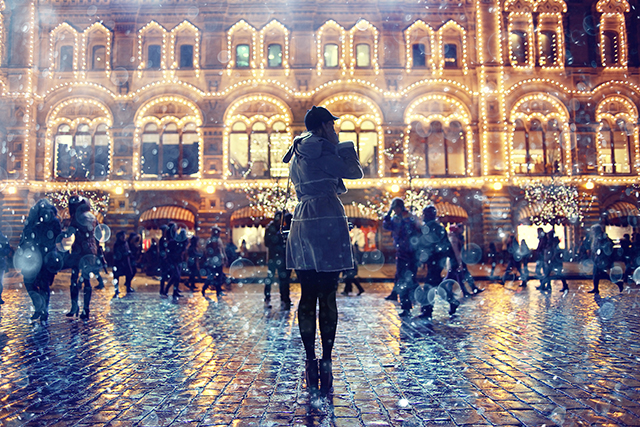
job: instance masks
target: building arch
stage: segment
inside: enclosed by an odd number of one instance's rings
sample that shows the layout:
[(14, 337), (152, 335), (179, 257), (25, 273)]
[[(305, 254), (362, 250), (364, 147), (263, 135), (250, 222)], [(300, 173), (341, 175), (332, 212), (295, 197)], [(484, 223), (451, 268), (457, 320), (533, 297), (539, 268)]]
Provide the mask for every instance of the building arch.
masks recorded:
[(267, 178), (276, 179), (288, 176), (288, 167), (281, 161), (292, 140), (292, 131), (290, 126), (292, 121), (292, 114), (288, 106), (281, 100), (273, 96), (261, 94), (244, 96), (231, 104), (224, 113), (223, 148), (223, 175), (225, 179), (230, 178), (238, 179), (248, 177), (255, 179)]
[(441, 94), (429, 94), (414, 100), (405, 111), (404, 120), (405, 125), (404, 148), (405, 157), (402, 162), (408, 166), (406, 172), (412, 176), (419, 177), (473, 176), (473, 134), (471, 128), (471, 114), (466, 107), (463, 102), (449, 95)]
[(599, 124), (598, 129), (598, 170), (601, 175), (608, 174), (631, 174), (634, 170), (638, 173), (638, 164), (640, 157), (640, 147), (638, 127), (638, 110), (635, 104), (626, 97), (616, 95), (606, 97), (596, 107), (596, 120)]
[(436, 56), (434, 53), (436, 50), (436, 33), (433, 28), (422, 20), (417, 20), (410, 26), (404, 30), (405, 42), (405, 67), (408, 74), (414, 68), (424, 68), (432, 70), (436, 70)]
[(199, 178), (202, 172), (203, 152), (202, 113), (194, 101), (178, 96), (160, 96), (152, 99), (144, 103), (138, 110), (135, 117), (133, 172), (135, 179), (148, 178)]
[(46, 120), (44, 175), (45, 181), (57, 178), (79, 180), (107, 179), (113, 166), (113, 140), (110, 132), (113, 122), (113, 116), (110, 109), (102, 102), (91, 98), (81, 97), (75, 97), (57, 103), (49, 114)]
[(322, 75), (322, 70), (334, 68), (340, 69), (343, 76), (346, 74), (347, 62), (346, 58), (347, 46), (347, 30), (334, 20), (329, 20), (324, 23), (316, 32), (317, 65), (316, 65), (317, 75)]
[(50, 35), (49, 66), (49, 78), (53, 79), (54, 72), (63, 72), (78, 71), (78, 66), (80, 51), (79, 51), (81, 44), (79, 41), (80, 36), (77, 30), (67, 22), (63, 22), (54, 28)]
[(229, 61), (227, 64), (227, 74), (230, 75), (234, 69), (249, 69), (255, 71), (256, 69), (258, 41), (257, 40), (258, 33), (255, 27), (251, 25), (244, 20), (240, 20), (231, 27), (227, 32), (227, 48), (229, 56)]
[(569, 121), (569, 114), (565, 105), (556, 98), (544, 93), (534, 93), (520, 98), (514, 104), (509, 115), (509, 133), (508, 158), (511, 173), (529, 175), (534, 174), (547, 175), (571, 173), (571, 151)]

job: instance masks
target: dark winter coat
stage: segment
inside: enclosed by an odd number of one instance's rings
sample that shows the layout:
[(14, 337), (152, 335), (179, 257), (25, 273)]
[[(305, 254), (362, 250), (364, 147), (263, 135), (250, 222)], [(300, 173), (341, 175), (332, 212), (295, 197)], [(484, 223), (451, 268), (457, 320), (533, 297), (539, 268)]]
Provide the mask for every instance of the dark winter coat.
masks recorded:
[(131, 252), (128, 245), (127, 241), (123, 240), (116, 240), (113, 248), (114, 268), (116, 271), (113, 275), (122, 276), (131, 276), (134, 274), (132, 265), (131, 264)]

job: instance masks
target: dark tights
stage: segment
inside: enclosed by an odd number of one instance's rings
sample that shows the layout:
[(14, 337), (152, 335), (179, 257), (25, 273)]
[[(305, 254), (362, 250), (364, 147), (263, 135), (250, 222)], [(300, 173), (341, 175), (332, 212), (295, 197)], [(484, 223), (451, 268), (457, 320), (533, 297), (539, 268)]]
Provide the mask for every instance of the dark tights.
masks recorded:
[(316, 304), (319, 303), (319, 323), (323, 354), (322, 358), (330, 361), (336, 333), (338, 316), (336, 300), (339, 272), (318, 272), (314, 270), (295, 270), (301, 285), (301, 297), (298, 309), (298, 318), (300, 333), (308, 360), (315, 360), (316, 316)]

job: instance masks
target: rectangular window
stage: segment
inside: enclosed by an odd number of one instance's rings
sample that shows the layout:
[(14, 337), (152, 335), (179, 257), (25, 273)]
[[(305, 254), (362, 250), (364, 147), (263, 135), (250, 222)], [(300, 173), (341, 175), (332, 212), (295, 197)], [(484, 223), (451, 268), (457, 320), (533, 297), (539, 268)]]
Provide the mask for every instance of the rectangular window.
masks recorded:
[(326, 44), (324, 47), (324, 66), (327, 68), (334, 68), (338, 66), (338, 53), (339, 55), (338, 45), (334, 44)]
[(240, 44), (236, 46), (236, 66), (239, 68), (248, 68), (250, 65), (250, 50), (249, 45), (245, 44)]
[(65, 46), (61, 46), (60, 50), (59, 65), (59, 71), (73, 71), (73, 46)]
[(444, 59), (445, 65), (444, 63), (445, 68), (458, 68), (457, 57), (457, 44), (444, 44)]
[(92, 70), (104, 70), (106, 67), (106, 51), (105, 46), (101, 45), (93, 46), (92, 53)]
[(360, 68), (365, 68), (371, 66), (370, 51), (370, 46), (367, 44), (357, 44), (356, 47), (356, 66)]
[(272, 44), (268, 46), (268, 67), (282, 67), (282, 46), (279, 44)]
[(526, 37), (526, 33), (519, 31), (512, 31), (509, 36), (510, 40), (511, 62), (516, 65), (522, 66), (527, 64), (527, 53), (526, 46), (527, 42)]
[(180, 69), (188, 68), (186, 69), (193, 68), (193, 45), (185, 45), (180, 45)]
[(556, 33), (552, 31), (544, 31), (540, 33), (540, 35), (541, 63), (546, 66), (554, 66), (556, 61)]
[(148, 48), (147, 62), (146, 67), (148, 69), (161, 69), (161, 45), (149, 45)]
[(426, 53), (425, 44), (422, 43), (412, 44), (412, 49), (413, 67), (426, 67)]

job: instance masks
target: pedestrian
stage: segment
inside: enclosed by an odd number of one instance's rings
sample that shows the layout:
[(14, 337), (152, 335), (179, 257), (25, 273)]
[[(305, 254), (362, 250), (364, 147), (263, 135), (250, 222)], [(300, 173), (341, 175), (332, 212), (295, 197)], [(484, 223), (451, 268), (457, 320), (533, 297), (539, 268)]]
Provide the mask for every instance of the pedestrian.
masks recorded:
[(40, 199), (29, 211), (17, 250), (14, 256), (14, 264), (22, 271), (25, 287), (32, 301), (35, 311), (30, 320), (38, 320), (43, 323), (47, 322), (49, 314), (50, 287), (53, 283), (55, 276), (63, 267), (63, 255), (57, 250), (56, 243), (62, 232), (62, 226), (57, 214), (57, 210), (48, 199)]
[(267, 257), (268, 275), (264, 283), (264, 304), (265, 308), (271, 308), (271, 288), (273, 283), (277, 281), (279, 285), (279, 289), (281, 304), (281, 309), (286, 310), (290, 309), (291, 305), (290, 294), (290, 282), (291, 270), (286, 269), (286, 239), (290, 229), (291, 216), (288, 212), (276, 211), (274, 218), (267, 226), (265, 230), (264, 242), (267, 249)]
[(424, 284), (423, 293), (426, 297), (421, 301), (421, 313), (416, 317), (429, 321), (431, 321), (436, 289), (443, 289), (450, 307), (449, 314), (454, 315), (457, 310), (459, 303), (455, 297), (452, 288), (453, 284), (451, 280), (442, 280), (442, 272), (448, 262), (450, 272), (456, 272), (459, 266), (453, 246), (444, 227), (437, 219), (437, 212), (435, 206), (429, 205), (422, 210), (423, 220), (418, 246), (418, 259), (427, 266), (427, 273)]
[(192, 291), (197, 291), (195, 283), (201, 280), (200, 269), (200, 260), (203, 254), (199, 250), (199, 238), (195, 235), (190, 239), (190, 243), (187, 252), (187, 268), (189, 272), (189, 277), (185, 285)]
[(144, 253), (144, 257), (145, 275), (152, 277), (156, 277), (161, 276), (160, 266), (158, 262), (159, 258), (158, 249), (158, 243), (156, 239), (152, 238), (148, 250)]
[[(457, 264), (457, 268), (455, 271), (456, 281), (459, 285), (462, 292), (465, 297), (471, 296), (483, 292), (484, 290), (477, 287), (473, 277), (462, 257), (462, 253), (464, 245), (464, 230), (462, 224), (454, 224), (450, 226), (449, 240), (456, 258)], [(466, 285), (468, 285), (470, 289), (466, 290)]]
[(130, 252), (130, 259), (131, 267), (133, 275), (132, 278), (137, 274), (138, 267), (140, 266), (142, 253), (141, 238), (139, 234), (135, 232), (131, 232), (127, 238), (127, 242)]
[(508, 275), (511, 274), (513, 269), (516, 269), (518, 276), (522, 281), (519, 287), (526, 287), (528, 276), (523, 275), (521, 267), (522, 253), (516, 237), (512, 234), (509, 235), (506, 242), (506, 252), (507, 264), (501, 280), (501, 284), (505, 285)]
[(354, 268), (347, 270), (343, 271), (344, 284), (345, 284), (342, 295), (348, 296), (352, 290), (354, 285), (358, 288), (358, 296), (365, 292), (364, 288), (361, 285), (359, 278), (357, 277), (358, 273), (357, 250), (357, 243), (354, 243), (352, 247), (353, 248), (354, 262)]
[[(613, 265), (613, 241), (609, 238), (600, 224), (595, 224), (591, 230), (592, 236), (591, 240), (592, 242), (591, 251), (593, 263), (593, 289), (587, 292), (590, 293), (599, 294), (599, 282), (601, 278), (611, 279), (608, 273)], [(620, 292), (622, 292), (624, 288), (624, 284), (621, 280), (616, 282)]]
[(497, 263), (497, 250), (496, 246), (494, 242), (490, 242), (487, 256), (488, 262), (491, 266), (490, 276), (490, 280), (492, 280), (496, 277), (494, 275)]
[(226, 260), (227, 267), (231, 267), (231, 265), (234, 261), (238, 259), (238, 248), (235, 244), (231, 238), (230, 238), (228, 242), (225, 247), (225, 251), (227, 262)]
[(122, 230), (116, 234), (116, 241), (114, 244), (113, 250), (114, 264), (112, 270), (113, 272), (115, 292), (113, 298), (117, 298), (119, 295), (119, 290), (120, 278), (124, 276), (125, 278), (125, 286), (127, 294), (135, 292), (131, 286), (133, 275), (133, 268), (131, 264), (132, 260), (132, 255), (126, 239), (126, 232)]
[(240, 250), (240, 256), (241, 258), (245, 258), (248, 257), (248, 248), (247, 243), (245, 239), (243, 239), (241, 243)]
[[(305, 371), (307, 386), (313, 400), (318, 394), (325, 397), (332, 389), (333, 378), (331, 357), (335, 338), (338, 318), (336, 295), (340, 272), (353, 268), (354, 263), (346, 214), (338, 195), (347, 192), (343, 179), (359, 179), (364, 176), (353, 141), (340, 142), (334, 127), (335, 117), (326, 108), (313, 106), (305, 115), (306, 132), (295, 138), (283, 161), (290, 164), (290, 178), (299, 201), (295, 209), (286, 249), (286, 265), (288, 269), (295, 269), (301, 288), (301, 297), (298, 309), (298, 323), (306, 355)], [(318, 362), (315, 351), (316, 329), (316, 304), (319, 304), (319, 323), (322, 346), (322, 359)]]
[(202, 293), (203, 297), (207, 298), (205, 293), (208, 288), (211, 287), (215, 288), (218, 301), (224, 294), (222, 288), (222, 284), (226, 282), (226, 276), (224, 273), (223, 268), (226, 262), (226, 256), (223, 247), (222, 240), (220, 239), (221, 229), (214, 225), (211, 230), (211, 235), (206, 244), (205, 251), (205, 267), (207, 275), (205, 282), (202, 288)]
[(555, 231), (551, 229), (544, 238), (545, 246), (543, 249), (543, 275), (540, 286), (535, 289), (543, 291), (551, 291), (551, 286), (552, 276), (562, 281), (563, 286), (560, 292), (565, 292), (569, 290), (567, 281), (563, 274), (563, 253), (559, 246), (560, 241), (558, 237), (555, 236)]
[(621, 259), (624, 263), (625, 267), (624, 274), (622, 279), (624, 283), (631, 282), (634, 270), (631, 260), (632, 260), (632, 254), (633, 244), (629, 234), (624, 234), (622, 239), (620, 241), (620, 247), (619, 254)]
[[(91, 212), (91, 206), (89, 200), (79, 195), (72, 195), (68, 201), (70, 218), (70, 225), (66, 230), (68, 234), (73, 234), (75, 239), (70, 253), (65, 261), (65, 268), (72, 268), (71, 277), (70, 295), (71, 301), (71, 308), (66, 317), (80, 316), (81, 320), (88, 320), (90, 311), (90, 304), (92, 293), (92, 289), (90, 281), (91, 276), (102, 268), (101, 262), (97, 255), (97, 241), (94, 235), (94, 230), (97, 224), (96, 218)], [(83, 311), (79, 313), (78, 299), (81, 287), (83, 291)]]
[(396, 271), (394, 283), (394, 288), (391, 294), (385, 298), (388, 300), (396, 300), (398, 294), (401, 304), (401, 317), (410, 316), (412, 307), (412, 300), (413, 294), (418, 285), (416, 279), (418, 264), (416, 257), (416, 246), (421, 233), (419, 225), (415, 217), (406, 208), (404, 202), (401, 198), (394, 198), (391, 202), (390, 208), (383, 220), (383, 229), (391, 231), (396, 251)]
[(531, 257), (531, 251), (528, 245), (525, 240), (526, 239), (521, 239), (519, 249), (521, 258), (522, 276), (522, 282), (521, 286), (525, 288), (530, 276), (528, 265)]
[(546, 234), (542, 228), (538, 226), (537, 231), (538, 241), (538, 245), (535, 252), (536, 258), (536, 263), (535, 272), (536, 278), (540, 279), (542, 276), (544, 261), (544, 254), (546, 243)]
[[(105, 274), (107, 274), (106, 268), (107, 264), (104, 254), (103, 243), (98, 242), (97, 247), (97, 256), (104, 270)], [(101, 275), (101, 271), (97, 270), (95, 273), (95, 277), (99, 284), (94, 288), (97, 290), (101, 290), (105, 288), (104, 281)]]
[(7, 271), (7, 259), (11, 252), (11, 248), (10, 243), (6, 235), (0, 230), (0, 305), (4, 304), (4, 300), (2, 299), (3, 285), (3, 280), (5, 271)]

